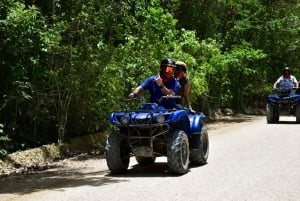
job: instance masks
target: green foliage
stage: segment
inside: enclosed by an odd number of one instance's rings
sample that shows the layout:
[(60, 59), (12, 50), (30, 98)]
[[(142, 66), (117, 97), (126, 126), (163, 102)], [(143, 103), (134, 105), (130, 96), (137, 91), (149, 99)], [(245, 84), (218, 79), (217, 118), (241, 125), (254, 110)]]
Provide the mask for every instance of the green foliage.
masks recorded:
[(1, 72), (1, 87), (0, 92), (1, 96), (0, 103), (1, 112), (0, 117), (5, 126), (4, 128), (8, 136), (13, 136), (21, 141), (27, 138), (26, 135), (32, 132), (32, 128), (28, 120), (30, 119), (33, 121), (38, 120), (38, 114), (36, 102), (33, 93), (39, 93), (38, 89), (41, 84), (42, 78), (44, 75), (44, 68), (41, 61), (44, 60), (41, 49), (42, 45), (40, 34), (44, 30), (45, 24), (45, 20), (39, 13), (36, 7), (25, 8), (23, 4), (17, 2), (7, 9), (8, 8), (0, 7), (6, 11), (6, 16), (0, 22), (0, 35), (1, 41), (0, 58), (3, 75)]

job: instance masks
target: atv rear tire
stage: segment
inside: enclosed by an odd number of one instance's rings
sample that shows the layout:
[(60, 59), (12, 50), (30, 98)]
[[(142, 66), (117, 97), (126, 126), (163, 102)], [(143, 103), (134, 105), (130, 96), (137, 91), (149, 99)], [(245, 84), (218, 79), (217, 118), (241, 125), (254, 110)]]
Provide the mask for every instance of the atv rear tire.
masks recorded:
[(155, 161), (156, 157), (136, 157), (138, 156), (135, 157), (137, 162), (142, 165), (146, 165), (153, 164)]
[(208, 156), (209, 152), (209, 140), (207, 131), (206, 127), (203, 127), (200, 134), (199, 133), (200, 140), (200, 144), (197, 149), (192, 149), (190, 155), (190, 160), (191, 164), (198, 165), (203, 165), (207, 163)]
[(108, 167), (112, 174), (121, 174), (126, 172), (128, 168), (130, 159), (130, 149), (128, 140), (120, 135), (117, 131), (113, 131), (108, 138), (106, 143), (105, 152), (105, 156), (107, 164)]
[(296, 114), (296, 123), (300, 123), (300, 104), (297, 104), (296, 109), (295, 116)]
[(170, 133), (170, 136), (167, 148), (167, 158), (169, 170), (170, 172), (178, 174), (184, 174), (188, 171), (189, 159), (189, 143), (188, 138), (185, 132), (180, 130), (173, 131), (175, 132)]

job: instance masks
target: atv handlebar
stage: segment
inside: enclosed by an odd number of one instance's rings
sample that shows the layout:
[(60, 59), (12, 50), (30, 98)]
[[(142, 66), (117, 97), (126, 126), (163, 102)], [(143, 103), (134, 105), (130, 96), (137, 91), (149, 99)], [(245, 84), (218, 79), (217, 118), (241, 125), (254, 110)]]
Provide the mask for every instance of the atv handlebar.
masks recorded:
[(295, 87), (288, 89), (287, 89), (276, 87), (277, 88), (273, 88), (273, 92), (283, 92), (287, 93), (288, 92), (289, 93), (293, 91), (295, 91), (295, 92), (299, 90), (300, 88), (299, 87)]
[(159, 104), (162, 100), (167, 99), (181, 99), (181, 96), (178, 96), (174, 95), (176, 96), (172, 95), (167, 95), (165, 96), (161, 96), (160, 100), (159, 98)]
[[(158, 99), (158, 103), (160, 103), (163, 101), (161, 100), (174, 99), (181, 99), (181, 96), (167, 95), (165, 96), (161, 96), (159, 100)], [(142, 100), (143, 103), (144, 101), (144, 97), (141, 95), (140, 94), (136, 94), (135, 97), (131, 98), (127, 98), (123, 100), (125, 101), (129, 101), (138, 100)]]
[[(284, 88), (275, 87), (277, 88), (273, 88), (273, 90), (288, 90), (286, 89), (282, 89)], [(292, 89), (295, 90), (300, 88), (300, 87), (293, 87), (289, 89), (292, 90)]]
[(274, 94), (285, 95), (289, 95), (300, 94), (299, 87), (294, 87), (289, 89), (277, 88), (273, 88), (273, 92)]

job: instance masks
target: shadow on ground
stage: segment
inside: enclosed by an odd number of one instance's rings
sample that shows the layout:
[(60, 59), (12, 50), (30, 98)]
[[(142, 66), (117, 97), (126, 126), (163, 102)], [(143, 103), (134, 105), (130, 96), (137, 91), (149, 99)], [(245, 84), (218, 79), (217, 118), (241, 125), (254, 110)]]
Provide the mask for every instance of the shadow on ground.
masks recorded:
[[(11, 175), (7, 177), (0, 178), (1, 187), (0, 190), (0, 194), (16, 194), (23, 195), (35, 192), (46, 190), (62, 190), (65, 188), (71, 188), (83, 186), (100, 186), (123, 182), (128, 182), (128, 178), (137, 177), (177, 177), (182, 175), (171, 174), (167, 170), (167, 162), (157, 162), (150, 165), (140, 165), (136, 164), (131, 166), (126, 174), (112, 175), (107, 169), (101, 170), (97, 168), (86, 167), (74, 168), (66, 168), (62, 167), (45, 171), (39, 171), (23, 175)], [(75, 160), (84, 162), (85, 158), (79, 158)]]
[(119, 178), (144, 177), (178, 177), (183, 175), (180, 175), (171, 173), (168, 171), (168, 167), (166, 162), (155, 162), (154, 164), (144, 165), (140, 165), (138, 164), (134, 165), (129, 169), (128, 170), (126, 174), (116, 175), (108, 174), (107, 176)]
[(121, 182), (127, 180), (116, 179), (108, 177), (102, 177), (108, 171), (99, 171), (83, 173), (81, 170), (74, 170), (70, 170), (48, 171), (25, 175), (17, 175), (4, 178), (0, 179), (1, 186), (0, 190), (0, 194), (26, 194), (43, 190), (47, 189), (48, 190), (54, 189), (71, 188), (81, 186), (99, 186), (106, 185), (112, 183), (116, 183)]

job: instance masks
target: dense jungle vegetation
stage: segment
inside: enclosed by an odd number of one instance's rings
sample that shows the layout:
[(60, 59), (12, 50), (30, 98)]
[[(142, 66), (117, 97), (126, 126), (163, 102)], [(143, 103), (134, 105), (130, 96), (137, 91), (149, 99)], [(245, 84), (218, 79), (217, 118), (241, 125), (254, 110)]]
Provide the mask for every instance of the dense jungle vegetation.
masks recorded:
[(166, 57), (184, 61), (188, 64), (188, 75), (192, 82), (191, 100), (194, 109), (208, 113), (213, 108), (231, 108), (237, 112), (244, 112), (249, 107), (264, 107), (266, 94), (270, 92), (273, 83), (278, 77), (285, 66), (291, 67), (294, 75), (300, 78), (300, 3), (295, 0), (138, 0), (1, 0), (0, 6), (0, 153), (3, 155), (12, 151), (54, 142), (62, 142), (72, 137), (109, 129), (108, 117), (110, 112), (120, 108), (120, 101), (126, 96), (147, 77), (158, 72), (160, 61)]

